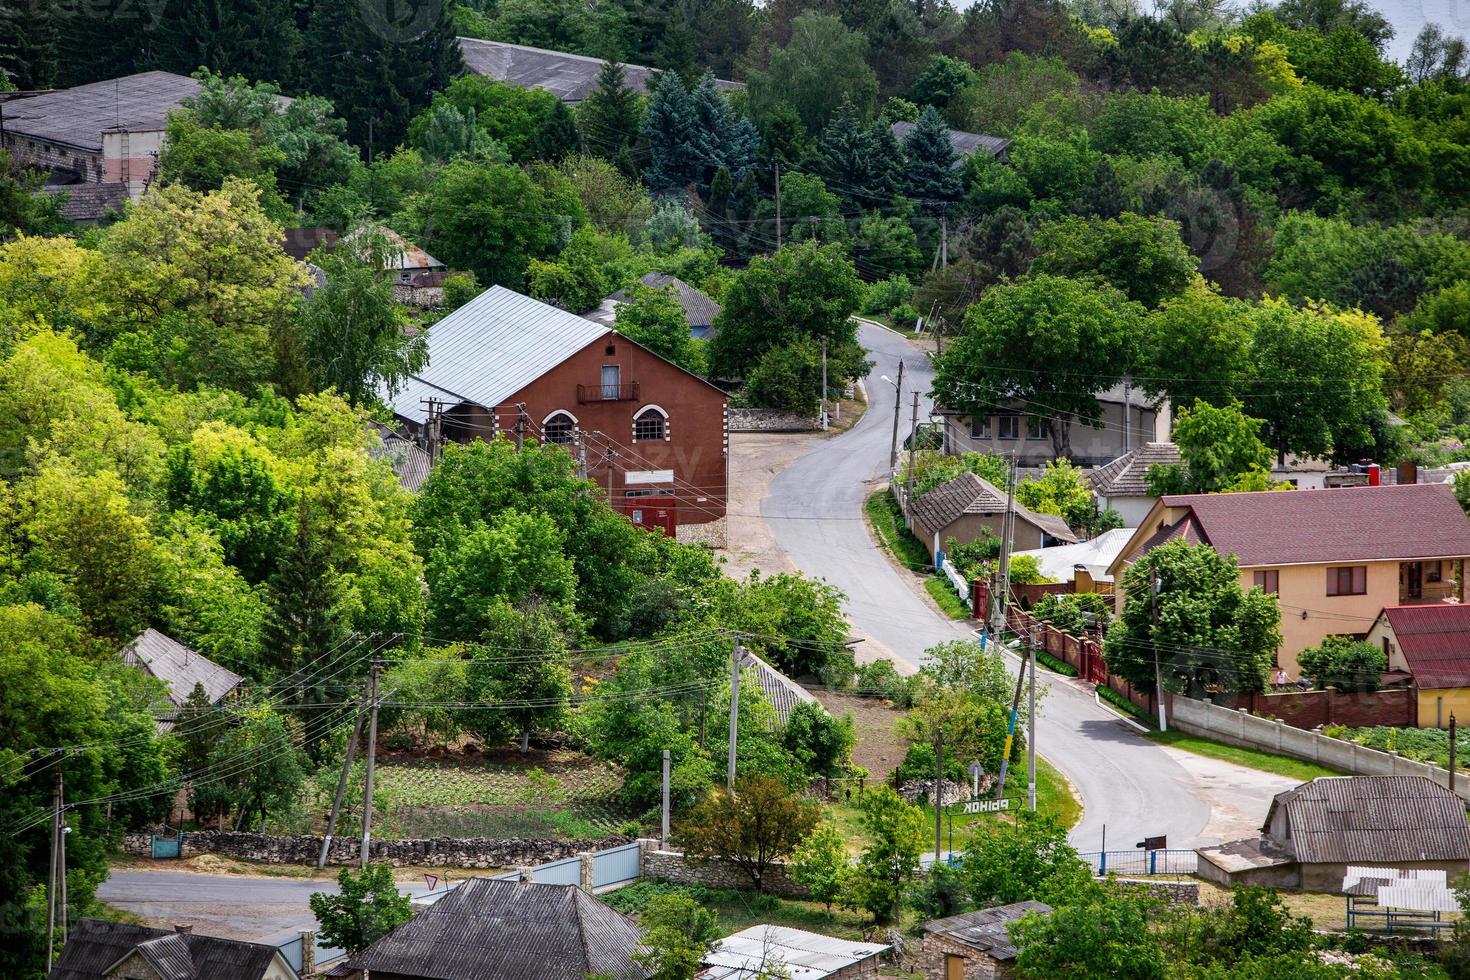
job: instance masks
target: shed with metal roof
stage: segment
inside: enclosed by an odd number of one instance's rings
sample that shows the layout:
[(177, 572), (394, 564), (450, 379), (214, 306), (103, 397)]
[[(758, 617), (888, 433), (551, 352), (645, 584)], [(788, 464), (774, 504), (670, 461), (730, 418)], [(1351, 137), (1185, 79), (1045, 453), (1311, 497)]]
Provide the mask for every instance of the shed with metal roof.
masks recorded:
[[(1007, 505), (1005, 492), (972, 472), (966, 472), (916, 497), (912, 506), (913, 530), (930, 551), (931, 557), (948, 546), (951, 539), (960, 544), (968, 544), (982, 537), (987, 531), (999, 537)], [(1014, 546), (1019, 550), (1042, 548), (1058, 544), (1075, 544), (1078, 539), (1061, 517), (1037, 513), (1017, 503), (1015, 507)]]
[[(472, 73), (519, 87), (542, 89), (569, 103), (579, 103), (598, 88), (598, 74), (605, 63), (602, 59), (576, 54), (499, 41), (462, 37), (458, 39), (466, 68)], [(624, 64), (624, 84), (636, 93), (647, 94), (658, 71), (644, 66)], [(716, 80), (717, 87), (727, 91), (745, 88), (744, 83)]]
[(720, 940), (701, 960), (702, 968), (695, 976), (700, 980), (747, 980), (775, 974), (795, 980), (838, 980), (842, 978), (877, 975), (880, 957), (892, 947), (885, 944), (852, 941), (783, 926), (755, 925)]
[(1011, 924), (1030, 914), (1045, 916), (1052, 912), (1052, 906), (1033, 900), (969, 912), (926, 922), (923, 927), (925, 936), (918, 956), (927, 976), (940, 977), (962, 976), (968, 978), (1009, 976), (1018, 951), (1011, 938), (1009, 930)]
[(174, 706), (181, 706), (192, 694), (196, 685), (202, 685), (211, 704), (217, 704), (237, 690), (244, 678), (150, 626), (120, 651), (123, 663), (141, 670), (167, 684), (169, 698)]
[[(957, 166), (962, 166), (965, 159), (977, 153), (1005, 162), (1012, 139), (949, 129), (948, 133), (950, 142), (958, 158)], [(892, 123), (891, 129), (895, 137), (901, 144), (917, 126), (913, 122), (902, 121)]]

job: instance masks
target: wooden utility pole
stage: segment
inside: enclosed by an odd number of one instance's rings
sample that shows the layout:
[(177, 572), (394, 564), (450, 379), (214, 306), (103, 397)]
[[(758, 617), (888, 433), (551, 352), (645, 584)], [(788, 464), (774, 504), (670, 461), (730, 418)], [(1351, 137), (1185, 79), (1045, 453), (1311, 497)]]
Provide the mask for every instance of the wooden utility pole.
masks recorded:
[(1028, 630), (1029, 668), (1028, 744), (1028, 808), (1034, 812), (1037, 806), (1036, 755), (1037, 727), (1036, 708), (1036, 673), (1037, 665), (1035, 632), (1037, 627), (1033, 626)]
[(360, 738), (366, 713), (367, 702), (365, 699), (360, 702), (355, 721), (353, 732), (346, 747), (344, 760), (317, 864), (318, 869), (324, 868), (329, 854), (329, 850), (340, 811), (356, 750), (357, 744)]
[(733, 793), (735, 784), (738, 726), (740, 672), (743, 649), (737, 636), (732, 646), (732, 669), (730, 693), (730, 710), (727, 779), (727, 789)]
[(47, 895), (48, 902), (47, 915), (47, 971), (50, 972), (54, 956), (54, 935), (59, 894), (59, 880), (64, 878), (64, 869), (60, 864), (61, 859), (63, 780), (62, 772), (58, 766), (55, 777), (53, 796), (53, 811), (51, 851)]
[(1150, 601), (1152, 634), (1151, 639), (1154, 652), (1157, 708), (1160, 731), (1167, 732), (1167, 722), (1157, 634), (1159, 626), (1158, 596), (1162, 585), (1158, 577), (1156, 565), (1150, 569)]
[(904, 371), (904, 361), (900, 359), (895, 387), (896, 391), (890, 458), (890, 475), (896, 473), (897, 453), (897, 445), (902, 397), (902, 391)]
[(937, 866), (941, 858), (942, 834), (943, 796), (942, 788), (943, 780), (943, 749), (942, 722), (936, 725), (936, 775), (933, 799), (935, 811), (935, 862)]
[(996, 594), (994, 600), (995, 613), (992, 628), (995, 635), (999, 637), (1003, 634), (1006, 623), (1006, 604), (1009, 598), (1010, 560), (1014, 522), (1015, 487), (1017, 472), (1016, 459), (1013, 454), (1009, 459), (1006, 507), (1003, 519)]
[(379, 705), (378, 692), (378, 684), (381, 661), (375, 654), (372, 660), (370, 670), (370, 714), (368, 744), (367, 752), (360, 854), (360, 865), (364, 868), (368, 865), (373, 805), (377, 726)]
[(947, 271), (948, 261), (948, 255), (947, 216), (941, 216), (941, 268)]
[(820, 408), (821, 429), (828, 432), (828, 414), (826, 405), (828, 388), (827, 379), (827, 341), (824, 336), (821, 340), (821, 375)]
[(908, 467), (904, 505), (904, 512), (907, 526), (911, 529), (913, 525), (912, 514), (912, 499), (915, 474), (915, 458), (917, 450), (917, 421), (920, 393), (915, 390), (912, 401), (911, 432), (909, 443)]
[(776, 246), (778, 251), (782, 246), (782, 213), (780, 167), (780, 163), (778, 159), (774, 165), (775, 198), (776, 218)]

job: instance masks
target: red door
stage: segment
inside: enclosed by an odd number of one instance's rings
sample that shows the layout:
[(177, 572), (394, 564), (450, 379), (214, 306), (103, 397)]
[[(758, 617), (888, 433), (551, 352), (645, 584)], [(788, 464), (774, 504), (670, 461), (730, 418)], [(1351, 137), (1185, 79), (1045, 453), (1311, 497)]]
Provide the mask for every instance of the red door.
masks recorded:
[(634, 525), (651, 530), (660, 530), (669, 537), (674, 537), (678, 523), (675, 497), (671, 496), (632, 497), (626, 501), (623, 509), (626, 515)]

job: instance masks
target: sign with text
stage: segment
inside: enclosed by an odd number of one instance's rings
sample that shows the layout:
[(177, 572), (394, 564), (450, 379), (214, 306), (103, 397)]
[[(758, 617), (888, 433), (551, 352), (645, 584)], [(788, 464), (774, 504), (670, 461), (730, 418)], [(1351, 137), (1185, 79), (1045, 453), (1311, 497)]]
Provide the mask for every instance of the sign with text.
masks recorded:
[(1003, 798), (998, 800), (992, 799), (973, 799), (965, 801), (958, 805), (962, 814), (976, 814), (997, 812), (1009, 810), (1010, 798)]

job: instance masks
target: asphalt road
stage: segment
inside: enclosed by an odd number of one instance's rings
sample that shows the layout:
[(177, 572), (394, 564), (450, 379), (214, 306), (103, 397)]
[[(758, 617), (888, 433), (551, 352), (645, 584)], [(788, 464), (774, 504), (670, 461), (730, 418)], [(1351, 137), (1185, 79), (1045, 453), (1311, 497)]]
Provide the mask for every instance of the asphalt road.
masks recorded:
[[(828, 581), (846, 593), (850, 623), (897, 657), (919, 666), (926, 648), (947, 640), (970, 637), (968, 626), (939, 616), (909, 588), (871, 539), (863, 519), (863, 504), (873, 482), (886, 476), (891, 445), (895, 392), (880, 376), (895, 378), (900, 357), (906, 365), (899, 440), (907, 435), (912, 414), (911, 391), (921, 391), (919, 421), (926, 421), (930, 408), (927, 391), (933, 376), (926, 357), (895, 333), (865, 323), (860, 338), (875, 364), (866, 384), (869, 406), (866, 416), (849, 431), (820, 442), (776, 477), (760, 509), (780, 544), (801, 571)], [(1200, 796), (1195, 780), (1166, 750), (1140, 737), (1074, 682), (1041, 673), (1049, 689), (1039, 713), (1037, 750), (1070, 779), (1084, 802), (1084, 814), (1070, 837), (1079, 850), (1099, 850), (1105, 825), (1109, 850), (1130, 848), (1144, 836), (1167, 835), (1172, 848), (1216, 841), (1202, 837), (1211, 816), (1211, 805)]]

